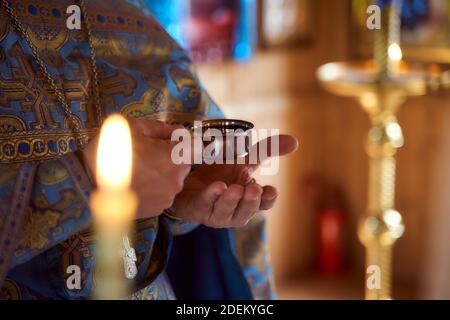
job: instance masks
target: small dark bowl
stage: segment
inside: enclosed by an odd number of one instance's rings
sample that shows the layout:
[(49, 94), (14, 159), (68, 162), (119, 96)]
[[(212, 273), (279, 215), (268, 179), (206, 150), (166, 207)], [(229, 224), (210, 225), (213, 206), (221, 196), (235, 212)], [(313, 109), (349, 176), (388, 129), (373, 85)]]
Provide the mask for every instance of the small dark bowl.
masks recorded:
[[(194, 137), (201, 129), (202, 138), (204, 147), (206, 147), (212, 143), (215, 143), (215, 145), (212, 159), (206, 158), (202, 160), (218, 160), (218, 156), (221, 151), (223, 156), (222, 159), (224, 163), (233, 160), (247, 156), (251, 145), (251, 129), (255, 128), (251, 122), (233, 119), (214, 119), (210, 120), (203, 120), (200, 125), (191, 125), (190, 130), (194, 133)], [(208, 135), (208, 129), (215, 129), (220, 131), (222, 135), (222, 141), (216, 141), (214, 135)], [(205, 141), (205, 134), (210, 136), (211, 141)], [(243, 143), (239, 144), (240, 139), (244, 139)]]

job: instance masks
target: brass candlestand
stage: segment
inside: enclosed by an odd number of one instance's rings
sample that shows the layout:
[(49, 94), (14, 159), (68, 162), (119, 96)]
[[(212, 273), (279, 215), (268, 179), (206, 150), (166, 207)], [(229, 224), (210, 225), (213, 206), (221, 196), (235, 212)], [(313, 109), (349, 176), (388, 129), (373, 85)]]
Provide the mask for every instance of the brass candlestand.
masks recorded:
[[(366, 216), (360, 220), (358, 231), (359, 238), (366, 248), (366, 288), (365, 295), (366, 299), (391, 299), (391, 265), (392, 249), (395, 241), (402, 236), (404, 229), (401, 215), (394, 208), (396, 162), (395, 157), (396, 152), (403, 144), (402, 130), (397, 121), (396, 115), (400, 107), (408, 97), (425, 95), (430, 82), (435, 83), (436, 78), (422, 71), (408, 68), (399, 62), (389, 58), (387, 49), (393, 44), (398, 44), (400, 31), (400, 1), (394, 1), (396, 4), (382, 10), (382, 28), (376, 31), (374, 60), (359, 62), (328, 63), (320, 67), (318, 71), (318, 77), (324, 88), (337, 95), (355, 97), (369, 115), (372, 126), (369, 132), (366, 146), (366, 150), (370, 160), (369, 171), (369, 189), (367, 211)], [(376, 279), (379, 273), (381, 282)]]
[[(381, 278), (381, 285), (377, 290), (366, 285), (366, 299), (389, 299), (391, 295), (391, 253), (394, 242), (402, 235), (404, 228), (400, 214), (394, 210), (395, 180), (395, 160), (394, 156), (398, 148), (402, 146), (403, 140), (401, 129), (396, 118), (396, 114), (400, 106), (408, 96), (421, 95), (425, 93), (425, 83), (420, 76), (399, 75), (389, 81), (379, 81), (375, 70), (371, 73), (367, 68), (368, 62), (359, 64), (355, 63), (333, 63), (322, 66), (319, 70), (319, 78), (326, 89), (338, 95), (351, 96), (357, 98), (365, 111), (369, 114), (372, 126), (369, 132), (366, 149), (370, 159), (369, 172), (369, 190), (367, 216), (361, 220), (359, 227), (359, 236), (366, 249), (366, 266), (378, 266)], [(359, 72), (364, 72), (364, 79)]]

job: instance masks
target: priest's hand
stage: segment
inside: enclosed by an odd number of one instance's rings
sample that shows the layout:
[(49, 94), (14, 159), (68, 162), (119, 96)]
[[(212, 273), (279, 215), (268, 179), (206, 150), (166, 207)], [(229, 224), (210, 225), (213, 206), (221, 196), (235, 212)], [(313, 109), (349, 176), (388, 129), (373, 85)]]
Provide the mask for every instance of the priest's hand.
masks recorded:
[[(139, 203), (137, 214), (137, 218), (146, 218), (160, 215), (164, 210), (172, 205), (175, 197), (183, 188), (185, 179), (191, 170), (191, 166), (184, 164), (177, 165), (172, 161), (171, 156), (172, 149), (176, 142), (171, 142), (171, 134), (175, 129), (184, 128), (181, 126), (169, 125), (158, 121), (139, 119), (128, 119), (132, 135), (133, 147), (133, 165), (132, 188), (137, 194)], [(82, 156), (85, 164), (92, 178), (95, 179), (96, 157), (96, 153), (98, 141), (98, 136), (82, 151)]]
[[(252, 178), (252, 174), (257, 168), (259, 164), (218, 164), (208, 165), (204, 164), (199, 166), (186, 178), (183, 189), (176, 197), (171, 209), (177, 217), (190, 222), (197, 222), (214, 228), (239, 227), (246, 225), (258, 211), (272, 208), (278, 195), (276, 188), (272, 186), (261, 186)], [(279, 156), (293, 153), (298, 147), (298, 142), (294, 137), (286, 135), (279, 135)], [(272, 139), (268, 139), (269, 151)]]

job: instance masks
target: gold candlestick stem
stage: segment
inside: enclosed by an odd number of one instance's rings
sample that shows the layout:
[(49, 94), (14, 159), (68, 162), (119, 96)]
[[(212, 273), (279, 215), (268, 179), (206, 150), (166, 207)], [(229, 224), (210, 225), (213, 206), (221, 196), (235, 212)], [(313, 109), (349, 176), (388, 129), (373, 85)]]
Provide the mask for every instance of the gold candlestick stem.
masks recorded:
[[(369, 112), (372, 124), (368, 137), (366, 148), (370, 160), (369, 165), (369, 186), (367, 216), (361, 220), (358, 230), (359, 237), (366, 248), (366, 270), (379, 270), (380, 283), (370, 283), (372, 274), (367, 274), (366, 293), (366, 299), (391, 299), (391, 277), (392, 269), (391, 262), (393, 243), (403, 234), (404, 228), (400, 214), (394, 210), (396, 163), (394, 156), (397, 149), (403, 145), (403, 136), (395, 115), (397, 109), (402, 102), (398, 99), (392, 99), (384, 100), (384, 95), (373, 96), (372, 102), (367, 96), (360, 101), (364, 108)], [(387, 96), (395, 96), (394, 91)]]
[(375, 65), (379, 73), (381, 79), (386, 78), (398, 72), (398, 67), (399, 63), (389, 58), (388, 52), (389, 48), (392, 44), (400, 44), (400, 37), (401, 15), (402, 0), (393, 0), (393, 4), (382, 9), (381, 16), (381, 28), (376, 30), (375, 32), (374, 55)]
[[(318, 78), (326, 89), (336, 94), (356, 98), (369, 115), (372, 125), (368, 135), (366, 150), (369, 157), (369, 180), (367, 214), (360, 221), (358, 229), (359, 238), (366, 248), (366, 299), (391, 299), (392, 249), (395, 242), (403, 234), (404, 230), (401, 216), (394, 208), (396, 162), (394, 157), (398, 148), (403, 145), (403, 135), (396, 117), (397, 112), (407, 97), (426, 94), (427, 85), (427, 76), (422, 72), (412, 70), (405, 73), (400, 73), (381, 79), (375, 61), (363, 61), (355, 63), (330, 63), (320, 67), (318, 71)], [(379, 281), (371, 281), (373, 277), (380, 277)]]

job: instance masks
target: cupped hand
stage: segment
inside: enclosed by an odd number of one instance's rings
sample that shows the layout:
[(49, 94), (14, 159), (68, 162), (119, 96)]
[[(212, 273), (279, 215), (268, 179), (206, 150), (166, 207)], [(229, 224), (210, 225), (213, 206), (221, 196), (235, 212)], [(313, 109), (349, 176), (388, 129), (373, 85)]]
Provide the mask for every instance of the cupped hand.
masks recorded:
[[(239, 227), (246, 225), (258, 211), (272, 209), (278, 195), (276, 188), (272, 186), (260, 186), (252, 177), (253, 173), (264, 159), (258, 159), (258, 164), (249, 164), (248, 158), (245, 164), (214, 164), (210, 165), (204, 164), (199, 166), (186, 178), (183, 190), (176, 196), (171, 209), (178, 217), (187, 221), (200, 223), (214, 228)], [(269, 148), (268, 157), (288, 155), (298, 149), (298, 142), (294, 137), (287, 135), (278, 135), (279, 149), (279, 154), (271, 154), (272, 138), (265, 139)], [(260, 143), (253, 147), (259, 149)]]

